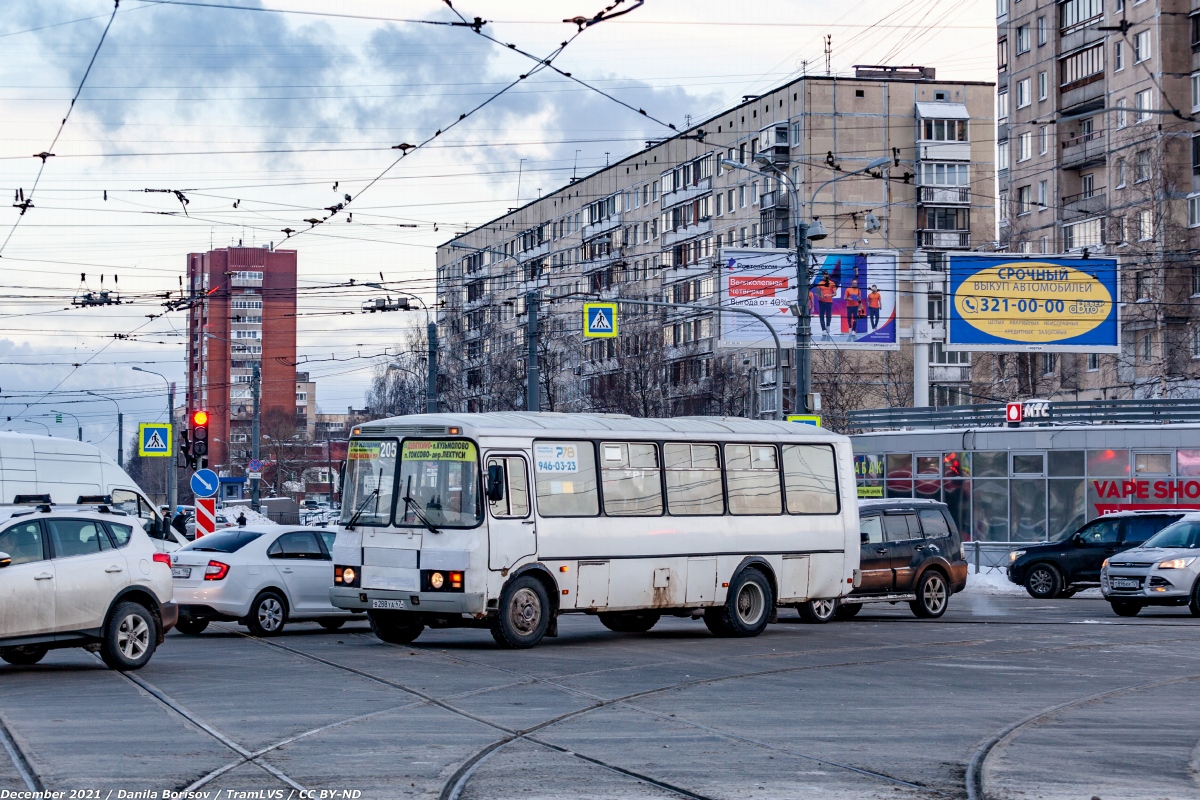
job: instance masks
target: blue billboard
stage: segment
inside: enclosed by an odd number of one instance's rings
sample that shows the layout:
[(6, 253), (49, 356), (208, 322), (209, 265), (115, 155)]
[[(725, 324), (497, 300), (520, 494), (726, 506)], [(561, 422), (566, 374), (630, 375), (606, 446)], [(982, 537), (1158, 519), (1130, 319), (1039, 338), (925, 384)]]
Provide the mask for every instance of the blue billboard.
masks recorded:
[(970, 253), (949, 255), (949, 281), (947, 349), (954, 350), (1119, 352), (1118, 304), (1119, 300), (1118, 266), (1117, 259)]

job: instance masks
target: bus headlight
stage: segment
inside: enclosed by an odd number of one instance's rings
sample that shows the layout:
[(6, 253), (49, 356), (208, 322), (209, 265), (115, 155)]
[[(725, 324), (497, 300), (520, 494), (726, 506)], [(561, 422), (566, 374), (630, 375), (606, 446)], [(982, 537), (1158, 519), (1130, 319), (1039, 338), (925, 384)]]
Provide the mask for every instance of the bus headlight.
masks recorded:
[(356, 567), (350, 566), (335, 566), (334, 571), (334, 584), (349, 587), (358, 587), (359, 575)]
[(430, 583), (433, 589), (439, 590), (443, 587), (445, 580), (443, 574), (440, 572), (434, 572), (430, 577)]
[(427, 592), (447, 592), (460, 593), (464, 592), (464, 572), (457, 570), (421, 570), (421, 590)]

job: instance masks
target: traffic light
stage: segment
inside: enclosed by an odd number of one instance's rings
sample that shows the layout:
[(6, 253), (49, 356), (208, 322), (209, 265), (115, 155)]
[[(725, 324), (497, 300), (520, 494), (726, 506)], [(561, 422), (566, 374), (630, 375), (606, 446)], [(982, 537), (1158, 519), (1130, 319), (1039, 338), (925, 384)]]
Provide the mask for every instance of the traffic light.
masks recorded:
[(192, 411), (190, 423), (190, 444), (192, 460), (200, 459), (203, 467), (207, 463), (208, 445), (208, 435), (209, 413), (204, 410)]

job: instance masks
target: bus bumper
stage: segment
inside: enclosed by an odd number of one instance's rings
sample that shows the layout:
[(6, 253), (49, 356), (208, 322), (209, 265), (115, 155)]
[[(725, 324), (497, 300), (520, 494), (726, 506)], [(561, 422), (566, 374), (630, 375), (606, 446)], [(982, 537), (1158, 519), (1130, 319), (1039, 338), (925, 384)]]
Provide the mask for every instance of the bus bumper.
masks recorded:
[(344, 587), (335, 587), (330, 590), (330, 603), (338, 608), (359, 612), (373, 610), (392, 610), (444, 614), (478, 614), (486, 612), (483, 594), (473, 593), (420, 592)]

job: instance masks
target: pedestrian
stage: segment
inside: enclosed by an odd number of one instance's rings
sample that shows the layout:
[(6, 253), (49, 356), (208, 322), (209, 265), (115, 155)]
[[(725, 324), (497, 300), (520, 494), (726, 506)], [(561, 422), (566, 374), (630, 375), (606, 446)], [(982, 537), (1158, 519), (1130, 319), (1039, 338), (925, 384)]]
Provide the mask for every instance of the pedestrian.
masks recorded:
[(837, 289), (836, 285), (830, 278), (827, 273), (823, 273), (822, 277), (817, 286), (817, 294), (820, 324), (822, 332), (828, 334), (832, 321), (833, 300)]
[(844, 293), (845, 307), (845, 316), (849, 332), (853, 334), (857, 333), (857, 324), (859, 317), (860, 309), (861, 291), (857, 285), (853, 283), (846, 288)]
[(872, 330), (878, 329), (881, 304), (882, 299), (877, 287), (873, 283), (867, 296), (867, 305), (868, 319)]
[(238, 515), (237, 522), (238, 526), (244, 528), (247, 524), (247, 520), (245, 516), (244, 512), (239, 512), (239, 517)]
[(181, 509), (175, 516), (171, 522), (171, 527), (183, 535), (186, 535), (187, 531), (186, 526), (187, 516)]

